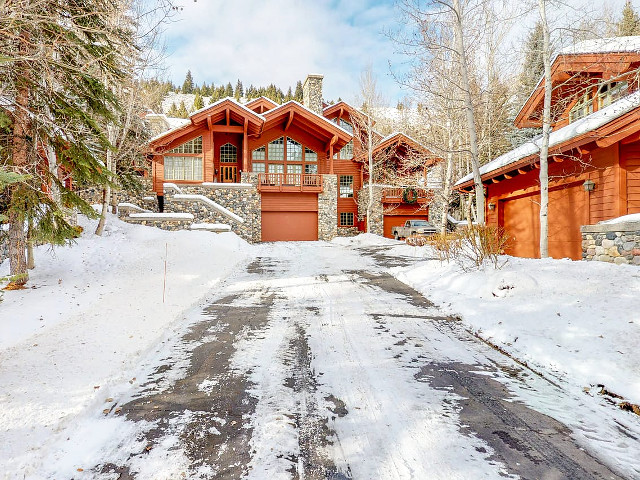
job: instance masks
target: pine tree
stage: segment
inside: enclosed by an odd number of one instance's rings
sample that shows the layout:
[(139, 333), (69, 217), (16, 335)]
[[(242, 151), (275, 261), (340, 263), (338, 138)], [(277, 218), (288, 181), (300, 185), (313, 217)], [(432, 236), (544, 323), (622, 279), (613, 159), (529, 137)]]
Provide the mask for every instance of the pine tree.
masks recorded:
[(287, 101), (293, 100), (293, 96), (292, 89), (293, 88), (289, 87), (287, 93), (285, 97), (285, 101), (289, 102)]
[(194, 88), (194, 84), (191, 72), (188, 69), (182, 88), (182, 93), (190, 94), (193, 93)]
[(627, 1), (622, 11), (622, 17), (618, 23), (618, 36), (631, 36), (640, 35), (640, 17), (633, 8), (631, 4), (630, 0)]
[[(43, 0), (36, 2), (8, 2), (0, 16), (0, 28), (6, 40), (0, 42), (0, 86), (7, 111), (13, 112), (11, 119), (4, 123), (0, 147), (0, 163), (9, 170), (25, 175), (23, 179), (13, 183), (3, 191), (8, 207), (3, 212), (8, 218), (8, 228), (10, 273), (17, 284), (24, 284), (28, 279), (26, 251), (27, 243), (34, 240), (51, 244), (65, 244), (78, 233), (66, 219), (64, 207), (78, 208), (82, 213), (95, 218), (95, 211), (58, 178), (58, 172), (63, 171), (77, 182), (103, 185), (113, 181), (104, 168), (101, 154), (111, 146), (104, 126), (116, 122), (121, 105), (115, 90), (106, 86), (121, 85), (132, 77), (126, 69), (131, 60), (122, 55), (138, 43), (131, 29), (113, 21), (124, 8), (121, 2), (104, 2), (100, 0), (84, 0), (80, 2)], [(28, 239), (24, 227), (25, 223), (31, 227)]]
[(176, 116), (180, 118), (188, 118), (189, 116), (188, 110), (186, 108), (184, 101), (181, 101), (179, 108), (178, 106), (177, 114)]
[(193, 104), (193, 110), (195, 111), (200, 109), (204, 107), (204, 103), (202, 97), (199, 93), (196, 93)]
[(233, 97), (234, 93), (233, 88), (231, 82), (228, 82), (223, 95), (225, 97)]
[(171, 105), (171, 106), (167, 112), (167, 116), (170, 117), (178, 117), (178, 110), (174, 101)]
[(244, 91), (242, 82), (238, 79), (237, 81), (236, 88), (234, 94), (235, 98), (239, 101), (241, 97), (245, 96), (244, 95)]
[(529, 34), (525, 43), (525, 58), (522, 71), (519, 78), (521, 87), (518, 90), (522, 96), (521, 101), (526, 100), (538, 83), (544, 71), (543, 56), (543, 30), (541, 22), (539, 20), (533, 29)]
[(294, 96), (294, 100), (295, 100), (300, 103), (304, 102), (303, 101), (303, 86), (301, 81), (299, 80), (296, 85)]

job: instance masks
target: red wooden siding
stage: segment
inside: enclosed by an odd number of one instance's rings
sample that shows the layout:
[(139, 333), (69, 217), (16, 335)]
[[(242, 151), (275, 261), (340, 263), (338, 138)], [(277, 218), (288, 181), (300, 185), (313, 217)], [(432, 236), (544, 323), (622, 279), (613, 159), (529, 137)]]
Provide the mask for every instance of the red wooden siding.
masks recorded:
[(627, 205), (627, 209), (626, 213), (630, 214), (635, 213), (640, 213), (640, 143), (637, 142), (629, 145), (623, 145), (621, 149), (621, 160), (626, 171), (626, 183)]

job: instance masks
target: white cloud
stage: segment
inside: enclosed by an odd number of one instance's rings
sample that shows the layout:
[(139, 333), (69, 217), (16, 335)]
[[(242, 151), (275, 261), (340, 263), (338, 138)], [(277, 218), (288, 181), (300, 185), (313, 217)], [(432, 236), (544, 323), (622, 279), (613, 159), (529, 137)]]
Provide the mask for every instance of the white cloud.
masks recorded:
[(178, 16), (179, 20), (169, 25), (166, 30), (166, 40), (171, 54), (167, 62), (174, 83), (181, 84), (187, 70), (191, 70), (196, 82), (235, 83), (239, 77), (245, 84), (264, 85), (274, 83), (284, 90), (290, 85), (294, 87), (297, 80), (302, 80), (311, 72), (325, 75), (324, 94), (326, 99), (353, 99), (357, 92), (360, 72), (371, 63), (379, 77), (379, 85), (391, 99), (402, 95), (398, 87), (388, 75), (388, 62), (394, 60), (393, 44), (382, 32), (394, 24), (395, 14), (392, 1), (382, 3), (371, 0), (340, 0), (336, 2), (305, 0), (285, 0), (216, 2), (212, 0), (200, 0), (193, 2), (185, 0), (184, 9)]

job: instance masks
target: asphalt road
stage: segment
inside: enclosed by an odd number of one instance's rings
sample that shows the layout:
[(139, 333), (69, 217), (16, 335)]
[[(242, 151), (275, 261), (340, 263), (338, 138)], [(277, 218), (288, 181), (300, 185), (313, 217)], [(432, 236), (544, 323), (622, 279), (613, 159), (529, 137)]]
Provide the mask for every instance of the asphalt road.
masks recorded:
[(532, 389), (552, 402), (562, 391), (466, 333), (457, 320), (442, 315), (428, 300), (387, 273), (387, 268), (410, 260), (386, 258), (383, 248), (356, 249), (316, 243), (263, 244), (260, 255), (220, 286), (215, 299), (176, 343), (167, 347), (169, 354), (153, 368), (135, 396), (112, 413), (140, 426), (139, 448), (123, 458), (115, 444), (113, 454), (91, 470), (96, 478), (136, 479), (147, 458), (158, 465), (155, 478), (190, 478), (397, 479), (512, 478), (535, 479), (619, 479), (611, 469), (572, 439), (570, 428), (518, 401), (514, 388)]

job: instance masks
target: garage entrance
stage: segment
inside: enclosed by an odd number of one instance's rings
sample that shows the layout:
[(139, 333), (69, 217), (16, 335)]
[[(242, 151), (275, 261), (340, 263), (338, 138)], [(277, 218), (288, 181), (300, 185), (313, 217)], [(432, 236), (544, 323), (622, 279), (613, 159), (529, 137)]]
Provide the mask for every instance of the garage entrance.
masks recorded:
[[(582, 252), (580, 226), (588, 223), (588, 193), (584, 191), (581, 184), (552, 189), (549, 193), (549, 255), (554, 258), (563, 258), (568, 257), (575, 260), (581, 260)], [(539, 258), (539, 228), (540, 192), (517, 198), (500, 201), (502, 224), (508, 235), (512, 238), (511, 244), (505, 253), (514, 256), (532, 258)]]
[(262, 193), (262, 200), (261, 224), (262, 234), (261, 238), (263, 242), (276, 241), (313, 241), (318, 240), (318, 198), (316, 193), (305, 193), (293, 192), (291, 193)]

